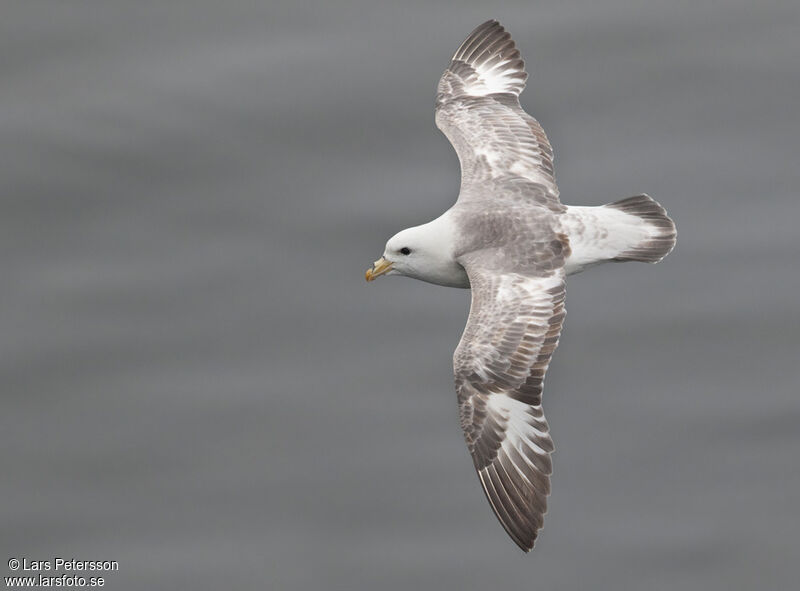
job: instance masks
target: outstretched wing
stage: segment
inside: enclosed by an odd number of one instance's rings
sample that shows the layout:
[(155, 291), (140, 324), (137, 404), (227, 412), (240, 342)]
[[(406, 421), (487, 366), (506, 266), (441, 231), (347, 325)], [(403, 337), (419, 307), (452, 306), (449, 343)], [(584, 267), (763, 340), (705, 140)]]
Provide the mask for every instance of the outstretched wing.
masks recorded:
[(467, 38), (458, 50), (438, 83), (436, 110), (436, 124), (445, 134), (457, 152), (461, 166), (461, 200), (484, 195), (480, 188), (484, 183), (518, 177), (541, 186), (546, 205), (559, 206), (558, 191), (554, 178), (552, 149), (544, 132), (538, 122), (521, 108), (518, 97), (524, 87), (527, 76), (520, 54), (509, 33), (495, 20), (480, 25)]
[(470, 453), (487, 497), (497, 517), (511, 538), (526, 552), (531, 550), (543, 521), (550, 484), (552, 442), (541, 405), (543, 381), (551, 356), (557, 345), (564, 317), (565, 277), (563, 267), (534, 276), (508, 272), (495, 273), (481, 266), (479, 259), (464, 262), (471, 283), (472, 299), (470, 314), (464, 333), (454, 356), (454, 369), (461, 424)]

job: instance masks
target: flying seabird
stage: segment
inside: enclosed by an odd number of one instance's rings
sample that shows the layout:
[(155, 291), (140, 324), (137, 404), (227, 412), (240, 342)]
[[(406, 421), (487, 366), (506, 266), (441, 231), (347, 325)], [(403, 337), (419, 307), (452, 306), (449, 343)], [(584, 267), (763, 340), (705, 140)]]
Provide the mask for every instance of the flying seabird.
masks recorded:
[(552, 149), (540, 124), (520, 107), (519, 98), (527, 77), (523, 61), (509, 33), (494, 19), (477, 27), (461, 45), (439, 81), (436, 102), (436, 123), (456, 150), (461, 165), (461, 185), (457, 202), (438, 218), (426, 224), (401, 231), (387, 242), (383, 255), (365, 275), (369, 282), (382, 275), (403, 275), (439, 285), (471, 289), (471, 308), (464, 332), (454, 354), (454, 372), (461, 427), (487, 499), (506, 532), (523, 551), (530, 551), (542, 526), (550, 485), (552, 441), (542, 407), (542, 390), (545, 373), (558, 342), (565, 315), (565, 277), (605, 261), (659, 262), (674, 248), (676, 227), (660, 204), (643, 194), (598, 207), (566, 206), (560, 202), (554, 175)]

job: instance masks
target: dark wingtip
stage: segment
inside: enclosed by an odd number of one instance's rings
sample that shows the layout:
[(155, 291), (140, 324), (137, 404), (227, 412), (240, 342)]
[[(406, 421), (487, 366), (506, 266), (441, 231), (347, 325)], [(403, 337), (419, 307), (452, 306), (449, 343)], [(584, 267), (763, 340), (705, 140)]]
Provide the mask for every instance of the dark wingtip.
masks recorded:
[(534, 547), (535, 543), (533, 542), (529, 545), (522, 545), (518, 543), (517, 542), (518, 547), (522, 550), (523, 554), (529, 554), (532, 550)]

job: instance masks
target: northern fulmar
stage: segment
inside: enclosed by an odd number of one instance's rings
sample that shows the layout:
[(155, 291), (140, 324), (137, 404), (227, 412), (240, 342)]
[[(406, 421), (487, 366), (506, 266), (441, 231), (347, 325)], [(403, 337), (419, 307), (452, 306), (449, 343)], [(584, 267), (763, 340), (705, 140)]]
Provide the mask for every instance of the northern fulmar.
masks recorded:
[(459, 47), (437, 85), (435, 121), (456, 150), (462, 171), (458, 201), (435, 221), (401, 231), (387, 242), (383, 255), (365, 274), (369, 282), (383, 275), (403, 275), (439, 285), (471, 289), (471, 310), (453, 361), (461, 428), (487, 499), (506, 532), (523, 551), (530, 551), (542, 526), (550, 487), (552, 441), (542, 407), (542, 390), (545, 373), (558, 341), (565, 315), (565, 277), (605, 261), (659, 262), (674, 248), (676, 227), (661, 205), (645, 194), (594, 207), (562, 205), (554, 178), (552, 149), (540, 124), (520, 107), (519, 97), (527, 77), (523, 61), (509, 33), (495, 19), (478, 26)]

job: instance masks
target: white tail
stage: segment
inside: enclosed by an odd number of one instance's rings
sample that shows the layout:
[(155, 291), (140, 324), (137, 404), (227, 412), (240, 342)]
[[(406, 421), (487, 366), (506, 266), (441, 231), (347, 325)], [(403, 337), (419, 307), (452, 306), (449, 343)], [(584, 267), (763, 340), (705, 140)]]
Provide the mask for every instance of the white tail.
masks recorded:
[(568, 207), (568, 211), (561, 216), (562, 226), (570, 241), (571, 253), (566, 262), (567, 274), (576, 273), (590, 266), (607, 261), (639, 261), (656, 263), (663, 259), (676, 245), (676, 227), (661, 205), (647, 195), (638, 195), (599, 207)]

